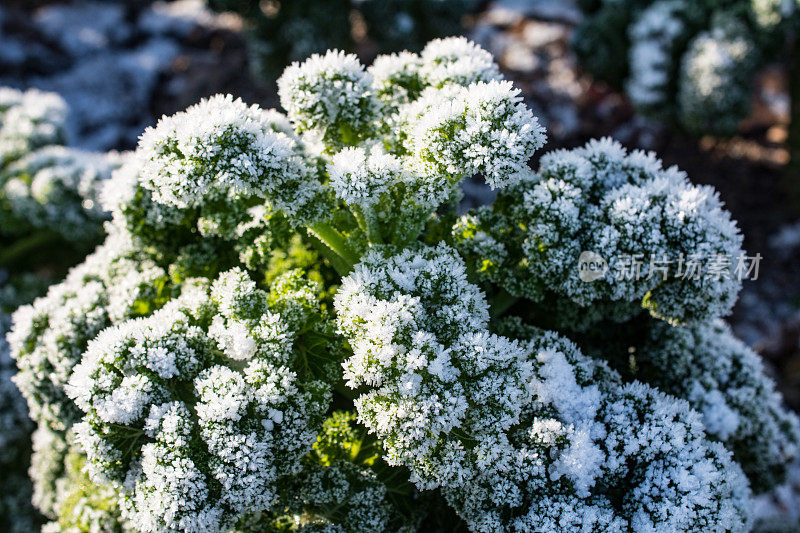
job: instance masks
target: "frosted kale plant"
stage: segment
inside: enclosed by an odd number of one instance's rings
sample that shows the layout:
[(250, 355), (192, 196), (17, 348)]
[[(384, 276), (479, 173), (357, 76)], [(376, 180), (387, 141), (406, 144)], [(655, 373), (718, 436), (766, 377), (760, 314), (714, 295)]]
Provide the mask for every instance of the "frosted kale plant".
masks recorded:
[[(108, 216), (100, 207), (99, 195), (102, 185), (110, 176), (111, 172), (121, 164), (122, 156), (116, 153), (104, 154), (86, 152), (67, 147), (68, 109), (62, 99), (54, 93), (44, 93), (33, 89), (23, 92), (8, 88), (0, 88), (0, 241), (4, 245), (0, 255), (0, 269), (9, 268), (13, 271), (43, 262), (56, 263), (54, 270), (59, 271), (76, 262), (70, 258), (76, 255), (82, 256), (101, 239), (103, 222)], [(65, 260), (53, 261), (49, 250), (53, 245), (65, 248)]]
[(33, 89), (24, 92), (2, 86), (0, 90), (0, 164), (5, 164), (24, 155), (33, 150), (42, 146), (64, 144), (67, 137), (67, 129), (68, 109), (64, 101), (56, 94), (43, 92)]
[(640, 111), (659, 120), (666, 120), (693, 134), (734, 135), (738, 130), (739, 124), (749, 113), (753, 86), (760, 64), (779, 57), (795, 27), (798, 12), (796, 2), (735, 0), (712, 1), (666, 0), (581, 0), (585, 17), (577, 29), (573, 45), (583, 66), (596, 77), (624, 90)]
[[(29, 303), (44, 292), (48, 283), (60, 278), (70, 266), (80, 261), (100, 240), (107, 215), (99, 206), (100, 187), (122, 160), (119, 154), (94, 154), (76, 150), (63, 146), (67, 141), (68, 109), (59, 95), (32, 90), (24, 91), (0, 87), (0, 434), (0, 468), (3, 472), (3, 483), (0, 491), (0, 529), (25, 532), (37, 528), (39, 519), (31, 505), (31, 485), (27, 478), (27, 470), (30, 463), (32, 425), (25, 402), (12, 382), (17, 381), (16, 366), (9, 356), (9, 345), (4, 339), (11, 322), (8, 314), (21, 304)], [(50, 334), (54, 344), (47, 350), (58, 353), (60, 346), (71, 343), (64, 330)], [(56, 356), (52, 367), (38, 367), (43, 373), (62, 367)], [(59, 370), (54, 370), (51, 379), (59, 380)], [(39, 492), (33, 490), (33, 499), (37, 500)], [(94, 335), (88, 330), (79, 334)]]
[[(620, 144), (606, 137), (570, 151), (560, 150), (543, 155), (537, 174), (501, 192), (495, 203), (460, 218), (454, 229), (457, 245), (479, 276), (491, 281), (513, 296), (522, 296), (536, 303), (558, 328), (586, 329), (602, 318), (612, 317), (618, 321), (628, 320), (645, 308), (655, 317), (671, 322), (692, 323), (729, 313), (741, 285), (738, 276), (731, 275), (743, 257), (740, 232), (711, 187), (692, 185), (678, 168), (664, 168), (654, 154), (637, 151), (628, 153)], [(583, 251), (607, 258), (607, 275), (590, 283), (577, 276)], [(547, 313), (554, 306), (558, 313)]]
[(2, 184), (2, 194), (10, 209), (10, 217), (2, 219), (9, 224), (4, 230), (20, 233), (31, 229), (50, 231), (69, 241), (92, 241), (102, 232), (102, 224), (107, 215), (101, 208), (99, 197), (101, 186), (110, 176), (112, 171), (121, 164), (122, 155), (114, 154), (89, 153), (61, 146), (49, 146), (33, 152), (8, 165), (3, 171), (0, 180)]
[[(544, 154), (537, 170), (528, 161), (545, 144), (545, 133), (512, 84), (502, 79), (489, 53), (462, 38), (433, 41), (421, 52), (381, 56), (367, 69), (353, 56), (335, 50), (290, 66), (278, 82), (285, 115), (224, 96), (210, 98), (147, 129), (135, 153), (114, 173), (100, 200), (113, 212), (106, 241), (44, 297), (16, 311), (8, 343), (21, 372), (15, 378), (37, 425), (33, 456), (34, 502), (50, 521), (47, 530), (112, 531), (519, 531), (748, 531), (753, 525), (754, 496), (782, 483), (800, 444), (797, 418), (785, 409), (757, 357), (717, 322), (735, 302), (742, 281), (721, 271), (719, 257), (741, 257), (741, 235), (712, 188), (694, 186), (680, 170), (664, 167), (654, 154), (627, 151), (611, 140), (593, 141), (581, 149)], [(638, 276), (617, 277), (626, 256), (683, 259), (711, 276), (700, 279), (642, 265)], [(456, 216), (461, 181), (479, 174), (499, 193), (494, 205)], [(590, 282), (580, 279), (580, 255), (586, 251), (605, 257), (607, 269)]]
[(28, 461), (30, 439), (31, 423), (24, 400), (12, 381), (15, 370), (13, 362), (9, 355), (9, 347), (4, 338), (8, 328), (9, 316), (0, 311), (0, 466), (4, 473), (3, 480), (4, 486), (0, 492), (0, 524), (3, 530), (20, 533), (31, 530), (34, 526), (34, 514), (31, 502), (31, 486), (25, 476), (24, 468), (19, 467)]

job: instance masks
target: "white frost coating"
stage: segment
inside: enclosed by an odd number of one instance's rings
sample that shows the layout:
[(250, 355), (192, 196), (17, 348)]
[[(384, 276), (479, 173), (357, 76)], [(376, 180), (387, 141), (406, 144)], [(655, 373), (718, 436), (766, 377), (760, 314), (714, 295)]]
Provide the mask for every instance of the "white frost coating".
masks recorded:
[[(370, 242), (409, 242), (416, 238), (434, 209), (458, 197), (461, 179), (482, 173), (493, 187), (504, 188), (530, 175), (527, 164), (533, 153), (545, 143), (545, 132), (510, 82), (499, 82), (489, 53), (460, 37), (431, 42), (421, 56), (406, 52), (379, 58), (368, 72), (353, 54), (332, 51), (289, 66), (278, 81), (280, 97), (288, 116), (247, 105), (229, 96), (215, 96), (162, 121), (143, 135), (132, 163), (119, 173), (119, 185), (126, 185), (124, 194), (108, 193), (107, 202), (123, 212), (136, 190), (133, 173), (154, 201), (153, 209), (144, 209), (145, 216), (157, 220), (171, 214), (157, 203), (177, 209), (200, 209), (198, 228), (204, 235), (224, 234), (224, 225), (234, 217), (219, 212), (222, 205), (262, 198), (297, 224), (313, 226), (329, 222), (344, 201)], [(133, 203), (149, 204), (149, 197)]]
[(523, 103), (519, 91), (508, 81), (475, 82), (467, 87), (447, 86), (443, 89), (427, 89), (419, 99), (400, 110), (406, 147), (411, 154), (413, 168), (420, 174), (455, 179), (482, 173), (492, 188), (503, 188), (517, 183), (530, 174), (527, 163), (535, 151), (544, 145), (546, 138), (543, 127)]
[(10, 164), (0, 172), (0, 195), (5, 197), (13, 213), (26, 225), (57, 232), (70, 241), (90, 241), (98, 237), (102, 221), (107, 218), (100, 201), (102, 189), (114, 170), (122, 164), (124, 157), (114, 152), (106, 154), (85, 152), (60, 146), (47, 146), (31, 153)]
[[(746, 258), (741, 248), (742, 237), (713, 187), (692, 185), (677, 167), (665, 168), (655, 154), (636, 151), (628, 153), (618, 142), (605, 138), (570, 151), (558, 150), (543, 155), (537, 174), (502, 195), (493, 208), (483, 208), (461, 220), (454, 230), (460, 249), (479, 270), (486, 260), (495, 267), (481, 272), (513, 294), (554, 305), (553, 314), (565, 328), (584, 329), (599, 320), (625, 321), (646, 308), (656, 317), (672, 322), (695, 323), (728, 313), (737, 297), (744, 271), (736, 272), (737, 263)], [(593, 251), (605, 259), (608, 269), (589, 284), (579, 276), (579, 258), (584, 251)], [(713, 276), (710, 268), (718, 261), (726, 261), (728, 275)]]
[(372, 78), (372, 87), (378, 98), (384, 105), (383, 112), (388, 116), (386, 122), (390, 128), (395, 127), (396, 113), (401, 106), (417, 100), (424, 89), (429, 87), (440, 88), (447, 86), (467, 86), (476, 82), (488, 82), (502, 79), (498, 67), (489, 53), (470, 41), (462, 37), (451, 37), (430, 41), (419, 55), (407, 52), (378, 56), (368, 70)]
[(708, 98), (726, 85), (724, 77), (726, 72), (737, 66), (738, 62), (749, 53), (749, 42), (744, 39), (740, 39), (732, 42), (721, 42), (715, 38), (715, 33), (705, 34), (692, 46), (697, 49), (693, 52), (691, 62), (687, 63), (686, 67), (694, 71), (695, 87), (698, 96)]
[(27, 400), (32, 419), (59, 430), (67, 429), (79, 416), (74, 405), (65, 394), (64, 387), (74, 366), (78, 363), (89, 341), (112, 322), (126, 319), (137, 314), (137, 302), (149, 302), (157, 296), (156, 282), (166, 276), (166, 272), (151, 261), (137, 256), (129, 235), (112, 228), (112, 232), (104, 243), (80, 265), (73, 268), (62, 283), (50, 287), (46, 296), (37, 299), (30, 305), (20, 307), (13, 315), (14, 324), (8, 337), (12, 355), (20, 369), (14, 380)]
[[(153, 129), (105, 196), (114, 214), (107, 243), (45, 298), (19, 312), (11, 344), (22, 371), (18, 380), (41, 426), (76, 435), (77, 464), (62, 436), (36, 439), (37, 498), (55, 519), (83, 522), (93, 516), (142, 531), (260, 530), (273, 520), (297, 530), (409, 530), (428, 510), (422, 489), (436, 489), (474, 532), (743, 532), (750, 527), (750, 492), (739, 462), (752, 479), (781, 477), (794, 444), (787, 418), (747, 357), (715, 352), (713, 369), (699, 362), (700, 346), (676, 343), (661, 374), (688, 385), (677, 400), (639, 382), (627, 383), (602, 360), (586, 357), (565, 337), (497, 317), (512, 293), (537, 300), (512, 306), (534, 320), (558, 319), (572, 327), (583, 318), (629, 318), (645, 307), (672, 322), (704, 320), (736, 296), (726, 284), (571, 283), (573, 246), (603, 243), (602, 253), (738, 251), (739, 235), (711, 189), (690, 186), (680, 171), (663, 168), (657, 157), (602, 139), (579, 149), (545, 155), (538, 175), (527, 170), (528, 157), (544, 138), (511, 85), (483, 75), (495, 68), (487, 54), (461, 38), (433, 43), (422, 56), (406, 53), (378, 60), (367, 74), (354, 58), (336, 52), (290, 67), (285, 78), (294, 119), (217, 96)], [(463, 217), (454, 234), (463, 255), (446, 244), (424, 245), (447, 237), (460, 180), (476, 172), (502, 190), (495, 205)], [(295, 177), (264, 164), (259, 138), (278, 138), (286, 156), (269, 161), (304, 169)], [(66, 464), (85, 465), (87, 474), (107, 490), (58, 470)], [(324, 423), (334, 382), (354, 390), (337, 389), (337, 410)], [(723, 338), (711, 335), (710, 345), (731, 348)], [(750, 440), (756, 461), (737, 442)], [(300, 213), (326, 211), (324, 222)], [(238, 257), (257, 278), (234, 267)], [(636, 360), (646, 380), (644, 356), (636, 351)], [(730, 376), (740, 362), (746, 377)], [(765, 407), (748, 412), (743, 402)]]
[(747, 115), (750, 110), (752, 80), (759, 65), (759, 52), (746, 26), (722, 14), (715, 18), (710, 29), (694, 37), (681, 61), (677, 100), (678, 117), (682, 125), (690, 131), (696, 133), (708, 131), (729, 135), (737, 132), (739, 124)]
[(110, 179), (104, 182), (99, 195), (99, 201), (103, 210), (110, 212), (114, 221), (118, 225), (125, 221), (125, 212), (134, 204), (137, 193), (147, 194), (148, 204), (141, 214), (141, 219), (137, 221), (145, 226), (164, 229), (172, 223), (179, 222), (181, 215), (181, 210), (174, 206), (158, 203), (152, 200), (152, 192), (140, 186), (139, 175), (143, 162), (139, 154), (135, 152), (124, 155), (122, 164), (111, 175)]
[(391, 154), (383, 153), (377, 146), (369, 149), (359, 147), (346, 148), (332, 157), (332, 161), (328, 169), (331, 187), (336, 191), (337, 196), (350, 205), (368, 207), (378, 201), (380, 195), (388, 193), (393, 184), (406, 181), (406, 174), (399, 158)]
[(753, 530), (759, 533), (768, 533), (774, 531), (791, 531), (800, 524), (800, 461), (796, 461), (789, 466), (786, 481), (771, 492), (759, 496), (756, 500), (754, 513), (757, 518), (756, 526)]
[(785, 407), (773, 381), (766, 375), (760, 357), (742, 342), (735, 338), (727, 325), (719, 320), (686, 328), (654, 325), (645, 344), (637, 355), (638, 363), (654, 385), (668, 393), (687, 400), (703, 416), (706, 429), (710, 435), (724, 443), (733, 453), (747, 475), (755, 492), (765, 492), (782, 482), (788, 465), (800, 457), (800, 421), (796, 415)]
[[(707, 442), (699, 416), (682, 403), (641, 384), (621, 385), (617, 376), (605, 366), (581, 355), (574, 345), (552, 333), (521, 331), (530, 341), (520, 342), (487, 333), (487, 307), (481, 292), (465, 279), (465, 265), (453, 250), (442, 244), (435, 248), (415, 247), (390, 256), (388, 250), (374, 248), (344, 281), (335, 301), (340, 329), (354, 350), (344, 366), (349, 387), (369, 386), (355, 401), (359, 420), (382, 439), (388, 463), (410, 467), (413, 481), (421, 489), (439, 488), (474, 531), (720, 531), (747, 531), (750, 490), (740, 469), (721, 446)], [(625, 502), (621, 510), (611, 506), (611, 493)]]
[[(299, 459), (309, 448), (328, 403), (327, 393), (319, 382), (304, 382), (286, 365), (293, 357), (293, 335), (268, 308), (267, 297), (240, 269), (225, 272), (211, 285), (197, 281), (189, 284), (185, 293), (148, 318), (126, 321), (106, 329), (90, 342), (81, 362), (75, 367), (66, 391), (83, 413), (83, 421), (74, 428), (87, 459), (88, 470), (95, 482), (110, 481), (122, 491), (123, 514), (138, 531), (225, 531), (247, 512), (267, 511), (276, 501), (279, 477), (299, 472)], [(236, 327), (219, 326), (225, 319)]]
[(347, 204), (368, 212), (373, 209), (386, 211), (385, 216), (393, 216), (391, 203), (398, 198), (402, 199), (402, 204), (421, 207), (429, 212), (445, 201), (453, 194), (453, 184), (449, 181), (433, 175), (427, 175), (415, 172), (407, 158), (403, 158), (385, 152), (378, 144), (366, 147), (358, 147), (346, 148), (333, 156), (328, 168), (331, 186), (339, 197)]
[(690, 392), (687, 400), (693, 405), (699, 406), (705, 426), (710, 434), (718, 436), (721, 440), (726, 441), (735, 433), (740, 423), (739, 417), (735, 410), (726, 403), (725, 398), (721, 391), (716, 390), (708, 392), (697, 390)]
[(68, 109), (65, 102), (57, 94), (31, 89), (24, 92), (5, 87), (0, 87), (0, 165), (3, 165), (39, 147), (55, 144), (64, 144), (66, 140)]
[(424, 83), (420, 71), (422, 63), (419, 55), (404, 51), (399, 53), (386, 55), (379, 55), (368, 69), (368, 73), (372, 76), (372, 87), (378, 97), (386, 106), (385, 112), (395, 112), (398, 106), (413, 100), (418, 97)]
[(378, 110), (378, 104), (371, 87), (372, 79), (355, 55), (334, 50), (322, 55), (314, 54), (302, 63), (296, 62), (286, 68), (278, 81), (278, 89), (281, 102), (297, 132), (315, 131), (333, 145), (348, 144), (360, 136), (368, 136), (369, 127)]
[(420, 73), (430, 86), (439, 87), (450, 84), (466, 86), (476, 82), (487, 82), (500, 79), (499, 70), (490, 53), (463, 37), (451, 37), (431, 40), (421, 52), (421, 62)]
[(630, 26), (629, 33), (631, 44), (629, 55), (631, 73), (625, 85), (626, 91), (634, 104), (646, 109), (651, 109), (663, 106), (670, 97), (668, 85), (673, 74), (675, 49), (675, 40), (686, 31), (680, 15), (687, 7), (683, 0), (663, 0), (654, 3), (642, 11), (635, 23)]
[(155, 201), (171, 204), (178, 207), (197, 206), (216, 198), (224, 197), (230, 192), (264, 197), (288, 213), (295, 213), (307, 204), (317, 192), (319, 184), (309, 173), (304, 161), (297, 153), (297, 142), (281, 131), (286, 126), (276, 122), (274, 114), (228, 96), (216, 95), (172, 116), (162, 118), (154, 128), (148, 128), (141, 137), (137, 153), (142, 162), (140, 173), (142, 185), (152, 190)]

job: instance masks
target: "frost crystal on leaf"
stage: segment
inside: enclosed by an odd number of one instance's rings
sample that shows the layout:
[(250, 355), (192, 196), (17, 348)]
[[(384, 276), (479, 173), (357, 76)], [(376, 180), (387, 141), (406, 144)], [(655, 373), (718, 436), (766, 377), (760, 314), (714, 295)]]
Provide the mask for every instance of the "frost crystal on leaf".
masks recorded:
[(369, 135), (370, 125), (378, 110), (377, 100), (371, 88), (371, 75), (366, 72), (356, 56), (339, 51), (330, 51), (323, 55), (315, 54), (302, 63), (296, 62), (286, 69), (278, 81), (279, 94), (282, 106), (286, 109), (289, 118), (298, 132), (315, 132), (334, 146), (353, 144), (359, 139)]
[(518, 89), (513, 88), (509, 81), (476, 82), (464, 88), (449, 86), (439, 90), (429, 88), (420, 98), (402, 110), (406, 147), (411, 154), (415, 169), (425, 175), (459, 178), (482, 173), (492, 188), (503, 188), (517, 183), (530, 172), (527, 163), (535, 151), (544, 145), (546, 138), (544, 130), (530, 111), (522, 104)]
[(64, 387), (74, 366), (78, 363), (89, 341), (112, 322), (137, 315), (157, 298), (158, 290), (156, 285), (163, 283), (166, 273), (152, 262), (135, 260), (132, 244), (126, 234), (113, 235), (82, 264), (72, 269), (63, 283), (51, 287), (46, 296), (38, 299), (32, 304), (20, 307), (13, 315), (14, 324), (8, 337), (12, 356), (17, 362), (19, 373), (13, 378), (28, 402), (32, 419), (60, 430), (66, 429), (79, 417), (75, 407), (65, 394)]
[(4, 232), (28, 232), (31, 228), (50, 230), (60, 234), (70, 241), (91, 241), (100, 234), (102, 222), (106, 217), (100, 202), (101, 190), (113, 171), (122, 164), (124, 157), (114, 152), (107, 154), (91, 153), (59, 146), (48, 146), (26, 155), (0, 171), (0, 196), (4, 196), (13, 214), (13, 219), (7, 221), (0, 212), (0, 219), (4, 224)]
[(499, 70), (490, 53), (463, 37), (452, 37), (441, 39), (435, 39), (429, 42), (421, 52), (421, 62), (420, 73), (430, 86), (437, 87), (452, 84), (466, 86), (476, 82), (489, 82), (500, 78)]
[[(85, 416), (75, 428), (78, 440), (87, 456), (89, 472), (95, 482), (112, 482), (121, 488), (124, 513), (139, 531), (227, 530), (246, 513), (266, 510), (277, 500), (276, 484), (280, 477), (299, 471), (299, 458), (308, 451), (328, 401), (323, 383), (303, 380), (286, 364), (294, 359), (293, 334), (267, 306), (267, 294), (257, 289), (242, 271), (234, 270), (222, 274), (208, 289), (203, 281), (188, 283), (183, 294), (150, 317), (132, 320), (105, 329), (91, 342), (80, 364), (73, 371), (67, 392)], [(236, 327), (219, 326), (224, 320)]]
[(670, 94), (670, 78), (672, 74), (675, 50), (679, 45), (679, 41), (687, 30), (681, 16), (689, 6), (682, 0), (661, 0), (644, 9), (629, 29), (629, 37), (631, 42), (630, 55), (630, 74), (625, 87), (628, 94), (637, 107), (654, 111), (662, 111)]
[(57, 94), (44, 92), (34, 89), (23, 92), (5, 87), (0, 87), (0, 165), (3, 165), (39, 147), (56, 144), (63, 144), (67, 137), (67, 127), (68, 109), (65, 102)]
[(285, 133), (285, 122), (275, 120), (275, 115), (254, 106), (249, 107), (239, 99), (218, 95), (201, 102), (176, 115), (162, 118), (154, 128), (147, 129), (140, 139), (137, 155), (143, 160), (140, 174), (143, 185), (152, 191), (156, 201), (182, 207), (198, 206), (226, 196), (229, 191), (266, 198), (285, 211), (295, 213), (307, 204), (317, 192), (319, 185), (297, 152), (298, 148), (296, 141)]
[(681, 63), (681, 70), (678, 82), (677, 106), (680, 123), (689, 131), (696, 134), (707, 132), (729, 135), (736, 133), (740, 122), (745, 119), (750, 109), (750, 90), (757, 66), (759, 54), (746, 27), (721, 15), (715, 19), (710, 30), (699, 34), (691, 41)]
[[(675, 322), (696, 322), (726, 314), (732, 306), (742, 283), (733, 270), (742, 253), (740, 233), (712, 187), (691, 185), (684, 174), (673, 167), (665, 169), (653, 153), (627, 152), (621, 145), (607, 138), (570, 151), (558, 150), (542, 156), (538, 173), (502, 195), (492, 208), (482, 208), (462, 220), (454, 229), (459, 248), (483, 275), (515, 294), (555, 307), (558, 327), (582, 329), (601, 319), (627, 320), (645, 308), (656, 317)], [(608, 269), (601, 278), (589, 283), (579, 278), (579, 258), (583, 251), (596, 251), (607, 261)], [(727, 259), (728, 272), (709, 277), (709, 265), (719, 258)]]
[[(389, 250), (374, 249), (345, 280), (336, 298), (340, 329), (353, 346), (353, 356), (343, 365), (349, 387), (370, 386), (355, 401), (360, 420), (383, 441), (388, 463), (410, 467), (413, 481), (422, 489), (439, 488), (474, 531), (583, 531), (592, 527), (608, 531), (747, 531), (750, 490), (740, 468), (721, 445), (707, 441), (699, 416), (685, 404), (640, 383), (622, 385), (617, 375), (601, 363), (586, 358), (571, 343), (553, 334), (518, 327), (522, 342), (488, 333), (488, 308), (480, 291), (466, 280), (466, 267), (451, 248), (441, 244), (438, 248), (411, 248), (392, 256)], [(614, 498), (622, 498), (622, 507), (612, 504)]]
[(754, 491), (760, 492), (770, 489), (783, 482), (787, 467), (800, 455), (800, 423), (796, 415), (785, 408), (772, 380), (765, 373), (762, 361), (753, 351), (732, 335), (730, 328), (719, 320), (686, 328), (674, 327), (661, 323), (653, 323), (648, 341), (637, 354), (637, 364), (650, 383), (668, 393), (687, 400), (702, 416), (708, 433), (722, 442), (730, 449), (750, 479)]

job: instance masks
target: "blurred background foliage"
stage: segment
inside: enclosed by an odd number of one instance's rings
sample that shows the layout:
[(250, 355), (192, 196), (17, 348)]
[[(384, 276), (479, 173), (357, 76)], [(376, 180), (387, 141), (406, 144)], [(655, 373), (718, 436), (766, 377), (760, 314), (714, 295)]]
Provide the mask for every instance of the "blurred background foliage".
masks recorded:
[(404, 50), (419, 51), (430, 39), (463, 33), (462, 17), (478, 7), (478, 0), (310, 0), (306, 1), (278, 0), (208, 0), (208, 4), (213, 10), (235, 12), (244, 19), (252, 54), (252, 66), (259, 77), (268, 78), (278, 75), (288, 63), (334, 48), (373, 56), (377, 54)]
[(625, 90), (640, 111), (656, 119), (670, 123), (693, 135), (709, 134), (731, 136), (739, 132), (739, 124), (751, 113), (750, 103), (758, 72), (767, 63), (777, 61), (788, 62), (792, 57), (793, 41), (798, 28), (798, 9), (793, 0), (580, 0), (579, 4), (584, 16), (575, 33), (573, 44), (582, 66), (595, 77), (620, 90)]

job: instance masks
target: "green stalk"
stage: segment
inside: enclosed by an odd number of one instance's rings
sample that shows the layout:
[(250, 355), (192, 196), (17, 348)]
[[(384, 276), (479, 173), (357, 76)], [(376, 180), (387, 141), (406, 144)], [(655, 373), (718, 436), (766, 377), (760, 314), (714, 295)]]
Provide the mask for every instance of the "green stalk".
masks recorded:
[(369, 212), (365, 213), (364, 217), (366, 225), (366, 232), (368, 240), (370, 244), (381, 244), (383, 241), (377, 219), (377, 218), (371, 208)]
[(351, 211), (353, 214), (355, 219), (359, 226), (362, 231), (367, 232), (367, 224), (366, 219), (361, 209), (357, 206), (352, 206)]
[(360, 257), (349, 245), (343, 235), (330, 225), (326, 223), (318, 223), (308, 228), (309, 233), (317, 238), (341, 258), (347, 265), (349, 271), (352, 266), (359, 262)]
[(337, 254), (328, 246), (309, 231), (309, 239), (314, 247), (324, 258), (328, 260), (339, 275), (343, 277), (347, 275), (351, 269), (351, 266), (342, 257)]
[(425, 218), (419, 221), (406, 221), (405, 225), (401, 224), (397, 231), (396, 240), (401, 247), (405, 247), (409, 245), (417, 239), (424, 228), (427, 221)]
[(426, 225), (435, 211), (431, 209), (425, 209), (406, 199), (402, 199), (395, 210), (406, 214), (401, 220), (396, 218), (392, 221), (390, 233), (392, 236), (392, 242), (401, 247), (405, 247), (416, 241), (426, 226)]
[(374, 214), (371, 209), (366, 211), (359, 206), (352, 206), (351, 210), (359, 225), (366, 235), (369, 244), (381, 244), (383, 241), (381, 233), (377, 222), (377, 218)]

